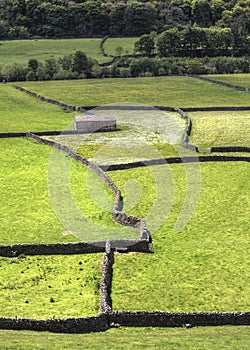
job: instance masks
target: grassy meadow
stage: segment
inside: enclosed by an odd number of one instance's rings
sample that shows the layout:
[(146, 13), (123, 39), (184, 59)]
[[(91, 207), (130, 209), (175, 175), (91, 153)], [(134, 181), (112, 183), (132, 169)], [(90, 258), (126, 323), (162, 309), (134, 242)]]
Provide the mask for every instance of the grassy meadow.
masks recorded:
[[(134, 310), (197, 311), (239, 311), (248, 310), (250, 306), (249, 299), (250, 288), (246, 281), (250, 278), (249, 263), (249, 220), (245, 217), (250, 205), (249, 198), (249, 165), (245, 163), (208, 163), (200, 165), (200, 179), (194, 175), (199, 165), (194, 164), (186, 166), (178, 165), (171, 166), (172, 184), (167, 176), (167, 166), (158, 166), (158, 175), (152, 184), (145, 168), (129, 170), (123, 176), (122, 171), (112, 172), (112, 178), (121, 189), (126, 180), (136, 179), (143, 190), (138, 202), (129, 212), (144, 217), (152, 232), (154, 255), (131, 254), (127, 256), (116, 255), (115, 262), (112, 294), (114, 310)], [(187, 190), (185, 176), (189, 176), (189, 188), (192, 192), (191, 197), (191, 203), (195, 203), (195, 191), (198, 191), (198, 202), (196, 208), (186, 207), (187, 212), (181, 212)], [(185, 215), (193, 211), (192, 216), (180, 232), (175, 232), (175, 226), (179, 219), (183, 223), (186, 219)], [(165, 175), (166, 186), (160, 189), (161, 195), (156, 191), (155, 186), (159, 185), (159, 177)], [(168, 199), (168, 203), (162, 199), (165, 195)], [(156, 210), (157, 216), (154, 211), (158, 205), (161, 209)], [(171, 186), (174, 191), (174, 196), (171, 192)], [(165, 206), (161, 206), (161, 199)]]
[(144, 104), (154, 106), (191, 107), (214, 106), (245, 106), (249, 105), (249, 94), (231, 89), (226, 87), (208, 83), (200, 80), (182, 76), (176, 77), (170, 76), (165, 77), (122, 79), (118, 78), (114, 79), (101, 79), (83, 80), (65, 81), (33, 82), (21, 82), (20, 85), (30, 90), (45, 96), (63, 101), (71, 105), (84, 106), (98, 106), (115, 103), (116, 104), (127, 102), (137, 104)]
[[(42, 62), (48, 59), (53, 58), (57, 59), (66, 55), (73, 53), (78, 50), (83, 51), (88, 57), (92, 58), (100, 63), (108, 62), (111, 58), (103, 56), (100, 48), (101, 38), (79, 38), (77, 39), (41, 39), (19, 40), (0, 40), (0, 66), (12, 63), (16, 63), (27, 64), (30, 59), (36, 59)], [(126, 53), (133, 54), (134, 42), (138, 39), (134, 38), (109, 38), (105, 43), (104, 47), (108, 55), (116, 55), (116, 47), (122, 47), (124, 55)]]
[(101, 63), (109, 60), (102, 56), (100, 45), (101, 39), (97, 39), (91, 38), (93, 39), (41, 39), (19, 40), (0, 41), (0, 64), (1, 66), (6, 64), (19, 62), (18, 63), (26, 64), (31, 59), (36, 59), (42, 62), (49, 58), (53, 58), (57, 59), (71, 53), (73, 53), (78, 50), (84, 51), (88, 57), (90, 57), (96, 60)]
[(0, 317), (45, 319), (48, 318), (63, 318), (78, 317), (96, 315), (99, 311), (99, 288), (101, 276), (101, 263), (102, 259), (101, 254), (88, 255), (80, 256), (76, 255), (72, 256), (41, 256), (29, 257), (21, 256), (17, 258), (0, 258), (0, 269), (1, 273), (0, 284)]
[[(124, 211), (145, 219), (152, 234), (154, 254), (146, 255), (141, 254), (115, 255), (112, 297), (114, 310), (211, 311), (249, 311), (249, 226), (249, 163), (196, 163), (190, 164), (161, 165), (107, 173), (124, 194)], [(136, 232), (123, 231), (111, 221), (109, 214), (113, 204), (113, 197), (104, 185), (77, 163), (70, 162), (66, 155), (23, 138), (15, 139), (0, 139), (1, 166), (0, 171), (0, 244), (39, 242), (45, 243), (87, 240), (127, 235), (135, 239)], [(50, 317), (78, 317), (97, 314), (99, 310), (99, 293), (101, 254), (79, 256), (21, 257), (12, 259), (0, 258), (0, 316), (45, 318)], [(126, 103), (182, 107), (224, 105), (240, 106), (249, 105), (249, 97), (246, 93), (185, 77), (163, 77), (159, 78), (87, 80), (28, 83), (19, 84), (48, 97), (78, 106), (85, 105), (122, 104)], [(135, 348), (211, 349), (217, 347), (222, 349), (249, 348), (248, 327), (210, 327), (187, 329), (112, 329), (102, 334), (62, 335), (43, 333), (0, 331), (2, 349), (33, 349), (82, 348), (83, 344), (86, 348), (129, 349), (132, 343)], [(78, 137), (60, 136), (56, 138), (98, 164), (107, 164), (186, 154), (180, 143), (185, 126), (183, 120), (175, 113), (155, 111), (116, 112), (118, 124), (117, 133), (100, 133)], [(0, 89), (0, 107), (1, 132), (55, 130), (72, 127), (73, 113), (35, 99), (12, 88), (10, 84), (1, 84)], [(202, 113), (191, 113), (194, 126), (191, 141), (205, 148), (216, 143), (230, 146), (232, 141), (243, 146), (249, 146), (249, 112)], [(80, 236), (76, 231), (82, 227)]]
[(191, 118), (193, 127), (190, 142), (196, 145), (201, 148), (209, 148), (212, 146), (229, 146), (227, 145), (236, 146), (250, 146), (250, 111), (218, 111), (214, 112), (202, 112), (188, 113)]
[(118, 54), (117, 52), (117, 48), (122, 48), (122, 55), (127, 54), (133, 54), (134, 49), (134, 45), (138, 38), (109, 38), (105, 41), (104, 45), (104, 49), (106, 54), (110, 56), (114, 56)]
[(54, 105), (50, 104), (44, 103), (23, 93), (15, 89), (9, 84), (0, 84), (0, 132), (16, 132), (37, 131), (60, 130), (66, 127), (73, 118), (73, 114)]

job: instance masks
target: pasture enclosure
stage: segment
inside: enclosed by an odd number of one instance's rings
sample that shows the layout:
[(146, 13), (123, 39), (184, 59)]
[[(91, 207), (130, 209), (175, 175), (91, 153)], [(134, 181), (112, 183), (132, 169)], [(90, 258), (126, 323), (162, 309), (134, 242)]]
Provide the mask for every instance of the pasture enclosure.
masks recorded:
[[(110, 165), (130, 162), (137, 160), (142, 162), (156, 158), (162, 159), (172, 156), (196, 156), (193, 150), (182, 149), (181, 142), (186, 126), (175, 111), (143, 110), (118, 111), (118, 130), (115, 137), (112, 133), (70, 136), (56, 136), (49, 138), (71, 147), (97, 165), (101, 165), (121, 191), (124, 199), (124, 212), (145, 219), (152, 236), (154, 254), (146, 255), (135, 253), (114, 255), (112, 295), (113, 310), (124, 311), (152, 311), (159, 310), (175, 312), (207, 311), (244, 312), (249, 308), (249, 286), (242, 282), (242, 274), (247, 282), (249, 275), (249, 225), (246, 215), (249, 205), (249, 166), (247, 162), (213, 162), (205, 164), (194, 163), (150, 165), (127, 170), (108, 171)], [(6, 286), (1, 280), (3, 306), (8, 306), (6, 315), (2, 309), (2, 316), (42, 318), (51, 317), (75, 317), (97, 314), (101, 279), (101, 258), (99, 253), (87, 256), (57, 257), (35, 257), (1, 258), (1, 266), (9, 282)], [(1, 244), (41, 242), (77, 242), (77, 235), (64, 228), (50, 202), (46, 181), (50, 169), (51, 149), (24, 139), (0, 139), (1, 157), (4, 165), (1, 169), (2, 213)], [(26, 88), (36, 92), (77, 106), (98, 105), (117, 102), (127, 106), (142, 104), (194, 107), (222, 105), (247, 106), (247, 94), (186, 77), (169, 77), (148, 79), (30, 83), (21, 84)], [(6, 97), (3, 101), (6, 113), (1, 112), (2, 131), (40, 131), (68, 128), (75, 114), (34, 99), (14, 90), (8, 84), (1, 87)], [(249, 111), (231, 112), (189, 112), (193, 125), (191, 141), (205, 148), (215, 144), (214, 139), (221, 145), (249, 146)], [(92, 177), (88, 178), (88, 172), (73, 161), (69, 166), (71, 192), (84, 217), (108, 230), (116, 227), (109, 217), (112, 196), (107, 189)], [(190, 213), (187, 200), (189, 191), (193, 192), (194, 203)], [(16, 119), (11, 125), (6, 117), (9, 110)], [(80, 300), (72, 294), (71, 285), (81, 295)], [(11, 102), (12, 98), (19, 102), (17, 112)], [(44, 298), (37, 302), (36, 293), (44, 293)], [(22, 103), (22, 96), (31, 108), (26, 112), (26, 107)], [(62, 275), (54, 286), (53, 275)], [(74, 279), (67, 265), (75, 267)], [(191, 98), (195, 91), (198, 99), (191, 103)], [(69, 310), (63, 310), (64, 303), (71, 304)], [(219, 127), (228, 129), (224, 134), (218, 131)], [(180, 233), (175, 232), (177, 222), (181, 228)], [(16, 276), (19, 271), (22, 278), (19, 282)], [(61, 161), (67, 161), (67, 156), (62, 156)], [(92, 109), (98, 116), (99, 110)], [(238, 134), (242, 127), (244, 122), (244, 130)], [(35, 264), (41, 267), (31, 268)], [(235, 134), (238, 138), (232, 141)], [(67, 204), (61, 200), (62, 206)], [(93, 193), (95, 187), (99, 190)]]
[[(39, 61), (43, 62), (47, 59), (53, 58), (57, 59), (69, 54), (71, 54), (79, 50), (83, 51), (87, 56), (101, 63), (108, 62), (112, 58), (103, 56), (100, 46), (101, 42), (101, 38), (83, 38), (81, 39), (40, 39), (18, 40), (0, 40), (0, 66), (7, 64), (19, 62), (17, 63), (26, 64), (31, 59), (36, 59)], [(126, 53), (132, 54), (133, 52), (134, 42), (138, 39), (134, 38), (111, 38), (105, 43), (104, 47), (108, 55), (117, 55), (116, 51), (117, 47), (121, 47), (124, 55)]]
[(17, 63), (15, 62), (26, 64), (31, 59), (36, 59), (42, 62), (46, 60), (46, 59), (55, 58), (57, 59), (66, 55), (73, 53), (78, 50), (84, 51), (86, 55), (96, 60), (101, 63), (107, 61), (107, 58), (103, 57), (101, 52), (100, 45), (101, 40), (99, 39), (32, 39), (28, 40), (22, 40), (0, 41), (0, 48), (1, 56), (0, 63), (1, 65), (13, 63)]

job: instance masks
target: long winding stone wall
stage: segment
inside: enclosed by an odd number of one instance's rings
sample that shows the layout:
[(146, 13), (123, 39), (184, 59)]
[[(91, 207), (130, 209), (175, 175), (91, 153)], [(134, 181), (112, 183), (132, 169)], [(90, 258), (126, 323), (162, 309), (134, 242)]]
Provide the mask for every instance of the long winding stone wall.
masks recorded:
[(118, 223), (125, 226), (129, 226), (138, 229), (140, 239), (144, 239), (148, 242), (150, 242), (150, 234), (146, 226), (145, 222), (141, 219), (121, 212), (123, 205), (123, 199), (120, 191), (111, 179), (103, 169), (76, 153), (68, 147), (57, 142), (42, 138), (34, 134), (27, 133), (27, 137), (41, 144), (49, 145), (67, 153), (71, 157), (81, 164), (87, 167), (96, 173), (107, 185), (113, 193), (115, 197), (115, 203), (114, 207), (112, 211), (112, 218)]

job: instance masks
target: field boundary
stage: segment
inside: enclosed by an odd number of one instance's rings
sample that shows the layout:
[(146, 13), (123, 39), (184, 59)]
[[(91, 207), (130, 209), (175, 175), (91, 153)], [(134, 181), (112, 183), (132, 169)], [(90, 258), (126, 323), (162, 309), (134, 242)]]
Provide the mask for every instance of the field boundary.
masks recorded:
[(76, 107), (53, 99), (47, 98), (41, 95), (34, 92), (28, 90), (22, 87), (15, 84), (12, 84), (12, 88), (13, 87), (18, 90), (23, 92), (40, 100), (49, 103), (54, 104), (63, 108), (71, 110), (72, 112), (76, 111)]
[[(76, 254), (103, 253), (102, 270), (100, 288), (100, 313), (94, 316), (79, 318), (55, 319), (40, 320), (20, 318), (0, 318), (0, 329), (21, 330), (46, 331), (61, 333), (84, 333), (105, 331), (111, 328), (123, 326), (140, 327), (184, 327), (188, 328), (196, 326), (245, 325), (250, 325), (250, 312), (169, 312), (155, 311), (151, 312), (143, 311), (114, 311), (112, 304), (112, 288), (113, 268), (115, 260), (115, 252), (122, 253), (134, 252), (153, 253), (150, 249), (151, 237), (144, 220), (133, 216), (128, 215), (122, 212), (123, 204), (123, 199), (120, 192), (106, 172), (107, 171), (128, 169), (143, 166), (166, 164), (195, 162), (242, 161), (250, 162), (250, 156), (226, 156), (222, 155), (178, 157), (155, 159), (139, 162), (98, 166), (92, 163), (69, 148), (57, 142), (41, 138), (42, 135), (49, 135), (50, 131), (35, 133), (1, 133), (6, 134), (24, 136), (36, 142), (53, 147), (68, 154), (73, 159), (92, 170), (104, 181), (114, 194), (115, 202), (111, 215), (113, 220), (119, 224), (132, 227), (139, 231), (139, 240), (111, 240), (96, 242), (62, 243), (48, 244), (23, 244), (7, 246), (0, 246), (0, 256), (12, 258), (21, 255), (59, 255)], [(189, 144), (189, 139), (192, 129), (192, 122), (190, 117), (185, 113), (193, 110), (186, 108), (175, 109), (166, 106), (158, 107), (144, 107), (150, 109), (158, 108), (163, 110), (176, 111), (184, 118), (187, 124), (182, 141), (183, 146), (199, 152), (199, 147)], [(232, 146), (225, 147), (211, 147), (211, 152), (250, 152), (250, 147)], [(56, 104), (76, 112), (76, 107), (43, 97), (35, 93), (26, 92), (43, 101)], [(214, 107), (207, 107), (211, 110), (250, 110), (250, 107)], [(84, 110), (77, 109), (81, 111), (96, 108), (93, 106), (87, 106)], [(21, 91), (29, 91), (22, 88), (17, 88)], [(60, 134), (64, 133), (60, 131), (52, 131)], [(138, 105), (132, 108), (141, 109)], [(202, 108), (196, 111), (203, 111)]]
[[(86, 132), (74, 130), (53, 130), (49, 131), (39, 131), (31, 132), (33, 131), (29, 132), (38, 136), (54, 136), (65, 135), (69, 135), (86, 134)], [(0, 133), (0, 139), (3, 138), (11, 138), (26, 137), (26, 136), (28, 132), (7, 132), (3, 133)], [(105, 130), (99, 129), (98, 130), (92, 131), (92, 133), (101, 132), (106, 132), (109, 130)]]
[(184, 327), (188, 328), (200, 326), (244, 325), (250, 325), (250, 312), (169, 312), (155, 311), (151, 312), (143, 311), (135, 311), (137, 312), (127, 311), (120, 312), (112, 310), (112, 297), (111, 299), (114, 258), (114, 252), (112, 251), (110, 241), (106, 241), (105, 252), (103, 257), (101, 286), (100, 305), (101, 312), (97, 316), (93, 316), (80, 318), (54, 319), (49, 319), (41, 320), (21, 318), (0, 318), (0, 329), (17, 330), (48, 331), (56, 333), (85, 333), (106, 331), (111, 328), (115, 328), (123, 326), (130, 327)]
[(20, 330), (43, 331), (47, 331), (55, 333), (85, 333), (106, 331), (111, 328), (123, 327), (184, 327), (188, 328), (200, 326), (222, 326), (226, 325), (243, 326), (250, 326), (250, 312), (185, 312), (181, 313), (167, 312), (148, 312), (142, 311), (132, 312), (126, 311), (128, 312), (121, 312), (101, 313), (96, 316), (92, 316), (80, 318), (52, 319), (47, 319), (41, 320), (22, 318), (0, 318), (0, 330)]
[(82, 156), (76, 153), (68, 147), (57, 142), (45, 139), (42, 138), (34, 134), (28, 133), (26, 137), (38, 143), (54, 147), (55, 148), (68, 154), (69, 156), (95, 173), (103, 180), (111, 191), (112, 191), (115, 198), (115, 203), (111, 214), (112, 218), (115, 222), (124, 226), (128, 226), (134, 228), (138, 230), (140, 239), (143, 239), (150, 243), (151, 237), (144, 220), (140, 218), (130, 215), (126, 214), (122, 212), (123, 206), (123, 198), (121, 192), (104, 170), (95, 164), (91, 162)]
[(106, 165), (99, 165), (100, 168), (105, 169), (105, 171), (109, 171), (126, 170), (141, 167), (169, 164), (179, 164), (183, 163), (206, 162), (250, 162), (250, 156), (235, 156), (215, 155), (209, 156), (189, 156), (177, 157), (163, 158), (140, 161), (127, 163), (123, 163)]
[(188, 74), (189, 77), (199, 79), (208, 82), (213, 83), (218, 85), (222, 85), (229, 88), (232, 88), (237, 90), (246, 92), (250, 92), (250, 89), (246, 87), (239, 86), (224, 82), (209, 78), (204, 77), (199, 75), (193, 74)]

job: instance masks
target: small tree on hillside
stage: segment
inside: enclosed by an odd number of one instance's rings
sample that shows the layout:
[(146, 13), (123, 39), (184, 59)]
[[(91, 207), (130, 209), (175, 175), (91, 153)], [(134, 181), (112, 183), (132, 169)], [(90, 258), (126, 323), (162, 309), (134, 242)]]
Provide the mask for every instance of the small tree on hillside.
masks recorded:
[(73, 72), (77, 72), (79, 74), (86, 72), (89, 68), (89, 62), (87, 57), (85, 53), (81, 51), (76, 51), (73, 57), (72, 64), (72, 70)]
[(33, 70), (31, 71), (36, 72), (38, 67), (38, 61), (35, 59), (30, 59), (28, 62), (28, 66), (29, 70)]
[(148, 34), (145, 34), (140, 37), (139, 41), (135, 42), (135, 52), (138, 52), (144, 54), (148, 56), (153, 53), (155, 48), (155, 44), (153, 36)]

